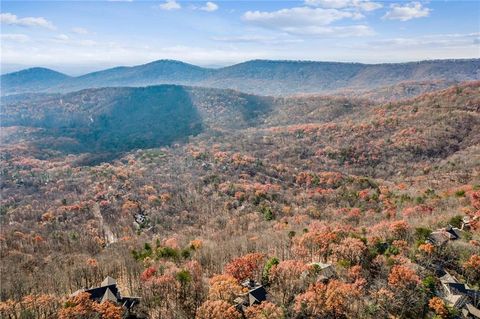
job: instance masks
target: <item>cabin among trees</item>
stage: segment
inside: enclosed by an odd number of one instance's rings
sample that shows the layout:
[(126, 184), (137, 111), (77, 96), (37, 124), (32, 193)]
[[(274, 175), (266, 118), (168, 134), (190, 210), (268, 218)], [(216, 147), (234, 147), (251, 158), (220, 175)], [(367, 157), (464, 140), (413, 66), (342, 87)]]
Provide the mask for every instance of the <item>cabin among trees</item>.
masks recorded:
[(446, 227), (432, 232), (428, 239), (428, 242), (432, 243), (433, 245), (440, 246), (444, 245), (450, 241), (456, 240), (460, 238), (461, 238), (461, 236), (462, 230), (456, 227), (454, 227), (450, 225)]
[(461, 283), (454, 277), (447, 272), (446, 271), (445, 275), (439, 278), (442, 285), (442, 296), (446, 303), (450, 306), (455, 308), (459, 310), (464, 318), (480, 318), (480, 292), (476, 290), (472, 289), (467, 285), (463, 283)]
[(313, 267), (318, 277), (316, 278), (320, 281), (327, 281), (335, 277), (336, 273), (334, 268), (332, 264), (329, 263), (315, 262), (308, 264)]
[(246, 279), (242, 284), (243, 287), (248, 289), (248, 292), (241, 295), (234, 300), (237, 309), (242, 312), (246, 310), (246, 308), (250, 306), (257, 305), (267, 300), (267, 292), (264, 286), (251, 279)]
[(70, 297), (74, 297), (82, 293), (88, 293), (91, 300), (101, 304), (108, 301), (121, 306), (129, 313), (134, 307), (140, 303), (140, 298), (136, 297), (122, 296), (118, 287), (115, 279), (111, 277), (107, 276), (98, 287), (94, 287), (87, 289), (80, 289), (74, 292)]

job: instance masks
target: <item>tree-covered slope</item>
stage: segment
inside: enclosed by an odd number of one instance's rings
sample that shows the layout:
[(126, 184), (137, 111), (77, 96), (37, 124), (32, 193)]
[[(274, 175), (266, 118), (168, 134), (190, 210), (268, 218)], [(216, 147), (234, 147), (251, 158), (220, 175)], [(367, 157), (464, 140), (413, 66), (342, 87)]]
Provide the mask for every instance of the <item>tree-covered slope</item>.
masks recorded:
[(262, 115), (269, 112), (273, 99), (259, 97), (228, 90), (194, 88), (172, 85), (164, 85), (138, 88), (112, 88), (90, 89), (64, 94), (28, 94), (17, 96), (2, 97), (2, 127), (21, 126), (39, 128), (41, 134), (36, 142), (45, 147), (49, 143), (47, 137), (56, 138), (66, 138), (65, 143), (58, 145), (60, 150), (68, 150), (77, 152), (94, 151), (122, 151), (168, 145), (176, 141), (184, 140), (208, 127), (227, 130), (256, 125)]

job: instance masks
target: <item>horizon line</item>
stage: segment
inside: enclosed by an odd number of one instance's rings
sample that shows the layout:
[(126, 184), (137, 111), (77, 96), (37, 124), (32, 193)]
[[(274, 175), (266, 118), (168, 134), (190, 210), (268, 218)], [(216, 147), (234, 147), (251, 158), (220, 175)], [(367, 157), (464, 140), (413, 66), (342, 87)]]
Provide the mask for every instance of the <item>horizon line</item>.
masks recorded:
[(326, 63), (345, 64), (368, 65), (379, 65), (410, 64), (415, 63), (449, 61), (454, 62), (459, 61), (480, 60), (479, 56), (474, 58), (456, 58), (434, 59), (413, 60), (401, 62), (381, 62), (375, 63), (353, 62), (339, 61), (317, 60), (271, 59), (253, 59), (217, 67), (209, 66), (203, 66), (175, 59), (159, 59), (144, 63), (131, 65), (121, 65), (104, 68), (77, 75), (71, 75), (67, 73), (58, 71), (54, 68), (41, 66), (35, 66), (27, 67), (14, 71), (0, 74), (2, 76), (18, 73), (34, 69), (44, 69), (56, 72), (73, 78), (80, 77), (90, 74), (111, 70), (118, 68), (131, 68), (138, 67), (160, 62), (176, 62), (207, 70), (219, 70), (251, 62), (265, 62), (288, 63)]

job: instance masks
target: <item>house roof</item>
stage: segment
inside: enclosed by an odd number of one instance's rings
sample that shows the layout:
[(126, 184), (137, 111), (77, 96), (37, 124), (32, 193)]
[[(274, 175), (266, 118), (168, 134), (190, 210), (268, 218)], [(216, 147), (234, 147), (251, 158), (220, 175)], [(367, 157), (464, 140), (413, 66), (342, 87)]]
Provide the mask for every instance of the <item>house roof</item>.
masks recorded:
[(308, 265), (315, 265), (321, 268), (322, 269), (332, 266), (332, 265), (328, 263), (317, 262), (313, 262)]
[(254, 289), (256, 287), (260, 286), (260, 284), (257, 284), (255, 280), (249, 279), (248, 279), (241, 283), (242, 286), (250, 289)]
[(429, 241), (434, 244), (440, 246), (444, 244), (450, 240), (450, 238), (445, 231), (441, 230), (439, 231), (432, 232), (428, 238), (428, 242)]
[(449, 235), (452, 240), (454, 240), (460, 238), (461, 234), (461, 230), (459, 228), (453, 227), (450, 224), (445, 230)]
[(79, 289), (77, 290), (70, 295), (70, 297), (74, 297), (83, 292), (85, 292), (85, 289)]
[(445, 272), (445, 275), (439, 278), (441, 282), (446, 288), (444, 299), (450, 304), (455, 307), (460, 308), (464, 307), (466, 304), (470, 303), (474, 312), (476, 308), (472, 303), (474, 303), (478, 300), (480, 300), (480, 292), (472, 289), (468, 286), (463, 283), (458, 282), (455, 277), (451, 276), (448, 272)]
[(97, 287), (85, 290), (85, 292), (91, 293), (90, 294), (90, 298), (99, 302), (101, 302), (106, 292), (107, 294), (107, 290), (109, 290), (113, 295), (118, 296), (119, 294), (118, 289), (116, 285), (112, 285), (108, 286)]
[(245, 303), (245, 299), (243, 298), (241, 297), (243, 296), (240, 296), (234, 299), (234, 301), (235, 304), (243, 304)]
[(105, 286), (116, 285), (117, 283), (115, 279), (109, 276), (108, 276), (102, 281), (101, 285), (102, 287)]
[(447, 272), (445, 270), (445, 275), (439, 278), (441, 282), (445, 284), (450, 283), (458, 283), (458, 281), (452, 276)]
[(451, 290), (455, 291), (458, 294), (467, 294), (468, 292), (468, 291), (464, 284), (460, 283), (447, 283), (447, 284)]
[(122, 297), (119, 290), (115, 279), (111, 277), (107, 276), (102, 282), (99, 287), (95, 287), (88, 289), (80, 289), (74, 292), (71, 296), (75, 296), (82, 292), (86, 292), (90, 294), (90, 299), (91, 299), (97, 302), (102, 303), (108, 300), (112, 302), (118, 303), (129, 309), (140, 302), (140, 297)]
[(260, 286), (256, 288), (249, 291), (249, 301), (250, 305), (252, 305), (256, 303), (261, 303), (261, 302), (266, 300), (267, 298), (267, 293), (264, 287), (262, 286)]
[(332, 267), (332, 264), (319, 262), (313, 262), (308, 265), (315, 266), (316, 266), (320, 268), (321, 270), (326, 269)]
[(464, 295), (460, 294), (449, 294), (449, 295), (445, 297), (445, 299), (448, 303), (454, 307), (459, 308), (463, 307), (468, 301), (468, 297)]
[(466, 304), (466, 308), (470, 314), (477, 318), (480, 318), (480, 310), (472, 305), (472, 304), (468, 303), (470, 304)]
[[(467, 295), (471, 298), (473, 299), (475, 307), (476, 306), (480, 306), (480, 291), (471, 289), (469, 289), (467, 291)], [(468, 286), (466, 287), (468, 288)]]
[(117, 302), (118, 300), (115, 294), (108, 288), (107, 288), (101, 299), (101, 301), (102, 303), (106, 301)]

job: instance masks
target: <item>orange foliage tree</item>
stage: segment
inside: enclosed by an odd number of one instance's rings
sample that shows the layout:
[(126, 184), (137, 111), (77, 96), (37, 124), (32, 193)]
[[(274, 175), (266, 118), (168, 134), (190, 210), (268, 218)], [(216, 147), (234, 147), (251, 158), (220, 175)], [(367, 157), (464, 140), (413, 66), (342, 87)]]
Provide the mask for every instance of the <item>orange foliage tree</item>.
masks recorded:
[(272, 267), (270, 273), (270, 279), (273, 290), (282, 304), (287, 305), (293, 301), (295, 295), (299, 293), (303, 288), (305, 284), (304, 273), (311, 268), (299, 260), (285, 260)]
[(245, 310), (245, 315), (246, 319), (281, 319), (285, 318), (283, 309), (272, 303), (267, 301), (260, 304), (249, 307)]
[(83, 292), (69, 299), (66, 303), (64, 307), (58, 313), (58, 319), (88, 319), (92, 318), (111, 319), (121, 319), (123, 314), (123, 310), (121, 307), (114, 304), (108, 301), (103, 302), (101, 304), (91, 300), (88, 293)]
[(388, 305), (385, 305), (389, 312), (397, 316), (402, 318), (419, 317), (423, 316), (426, 303), (424, 290), (420, 286), (420, 279), (415, 271), (403, 265), (397, 265), (391, 268), (388, 278), (388, 282), (389, 290), (393, 296), (388, 301)]
[(312, 230), (304, 234), (294, 241), (294, 245), (293, 249), (295, 253), (301, 257), (307, 257), (311, 260), (318, 259), (324, 261), (326, 261), (331, 251), (331, 245), (333, 244), (337, 237), (336, 233), (327, 229), (320, 229), (318, 230)]
[(263, 260), (265, 259), (265, 255), (260, 253), (251, 253), (244, 256), (236, 258), (226, 265), (225, 270), (226, 273), (231, 275), (239, 281), (242, 281), (246, 279), (253, 279), (258, 277), (258, 273), (262, 264)]
[(473, 254), (463, 265), (463, 267), (465, 270), (468, 280), (478, 284), (479, 282), (480, 284), (480, 255)]
[(429, 300), (429, 308), (433, 310), (436, 314), (442, 318), (448, 318), (449, 314), (448, 308), (446, 306), (444, 302), (441, 298), (437, 297), (434, 297)]
[(405, 266), (399, 265), (395, 265), (391, 270), (388, 279), (388, 283), (391, 287), (398, 288), (405, 288), (414, 287), (420, 283), (420, 280), (417, 274), (411, 269)]
[(180, 287), (180, 285), (176, 279), (170, 274), (161, 275), (152, 277), (144, 283), (144, 292), (142, 302), (151, 312), (152, 316), (162, 317), (171, 312), (177, 301), (177, 297)]
[(197, 311), (195, 319), (241, 319), (242, 317), (240, 313), (236, 309), (236, 308), (227, 302), (222, 300), (208, 300), (200, 306)]
[(366, 249), (367, 248), (363, 241), (360, 240), (360, 239), (348, 237), (344, 239), (338, 244), (335, 244), (332, 249), (334, 255), (337, 260), (341, 260), (348, 261), (351, 265), (360, 263), (363, 259), (365, 255)]
[(337, 280), (333, 280), (326, 284), (319, 282), (311, 285), (305, 293), (296, 296), (294, 309), (297, 314), (309, 317), (326, 317), (330, 318), (353, 317), (358, 313), (358, 305), (355, 301), (360, 297), (361, 290), (354, 284), (350, 284)]
[(44, 319), (55, 317), (60, 305), (60, 300), (54, 296), (45, 294), (39, 295), (28, 295), (23, 297), (20, 301), (8, 300), (0, 302), (0, 318), (24, 318), (21, 316), (29, 316), (37, 318), (46, 318)]
[(240, 286), (238, 282), (233, 276), (226, 274), (216, 275), (210, 279), (210, 288), (208, 294), (208, 299), (213, 300), (221, 300), (231, 302), (240, 294), (244, 292), (242, 287)]

